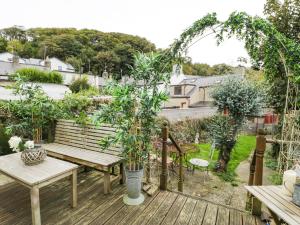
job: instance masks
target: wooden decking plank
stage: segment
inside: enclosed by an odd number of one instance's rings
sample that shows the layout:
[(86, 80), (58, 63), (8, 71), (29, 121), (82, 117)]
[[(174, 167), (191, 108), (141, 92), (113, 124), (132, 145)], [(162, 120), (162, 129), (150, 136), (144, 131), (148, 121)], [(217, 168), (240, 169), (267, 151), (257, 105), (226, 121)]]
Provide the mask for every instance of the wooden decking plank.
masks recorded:
[(112, 206), (116, 207), (115, 204), (117, 204), (117, 206), (120, 206), (120, 202), (122, 202), (122, 195), (117, 195), (114, 193), (112, 193), (113, 197), (111, 201), (107, 202), (106, 204), (102, 204), (93, 209), (90, 209), (88, 213), (78, 221), (75, 223), (73, 224), (89, 224), (93, 221), (98, 219), (96, 218), (102, 218), (102, 214), (109, 208), (112, 208), (113, 210)]
[(104, 224), (113, 216), (120, 210), (125, 206), (123, 202), (123, 197), (121, 196), (119, 196), (117, 200), (118, 201), (116, 201), (102, 213), (101, 212), (101, 216), (100, 216), (98, 211), (97, 210), (96, 215), (98, 215), (93, 221), (88, 223), (88, 224), (95, 225), (102, 225)]
[(114, 225), (118, 224), (119, 225), (122, 220), (130, 213), (134, 211), (143, 205), (148, 205), (148, 204), (152, 199), (152, 198), (147, 196), (146, 195), (145, 200), (141, 205), (135, 206), (130, 206), (126, 205), (121, 209), (112, 217), (104, 224), (107, 225)]
[(160, 206), (155, 213), (150, 219), (147, 224), (150, 225), (156, 225), (161, 223), (167, 214), (169, 210), (175, 201), (178, 196), (179, 195), (171, 192), (170, 194), (164, 201)]
[[(202, 225), (214, 225), (216, 222), (218, 210), (218, 206), (213, 204), (208, 203), (207, 207), (202, 223)], [(239, 225), (241, 225), (240, 223)]]
[(161, 195), (161, 191), (159, 194), (159, 192), (154, 195), (154, 196), (147, 198), (147, 201), (143, 203), (143, 204), (138, 207), (134, 207), (136, 208), (134, 210), (126, 214), (121, 221), (119, 221), (118, 225), (125, 225), (132, 224), (134, 220), (135, 219), (136, 219), (138, 215), (141, 215), (146, 208), (152, 203), (158, 194), (159, 196), (160, 194), (160, 198), (163, 198), (166, 194), (168, 192), (163, 192), (163, 195)]
[(207, 202), (202, 201), (198, 200), (193, 212), (191, 219), (189, 223), (191, 225), (201, 225), (206, 211), (207, 206)]
[[(13, 221), (20, 221), (21, 218), (23, 222), (27, 220), (31, 221), (31, 214), (30, 210), (31, 206), (30, 207), (29, 189), (25, 187), (24, 188), (25, 192), (21, 194), (15, 195), (16, 196), (9, 194), (7, 195), (12, 197), (10, 198), (12, 199), (8, 200), (10, 206), (5, 207), (12, 216), (6, 218), (2, 218), (0, 223), (7, 224), (12, 224), (16, 223)], [(51, 190), (52, 189), (46, 188), (42, 188), (40, 193), (41, 193), (40, 201), (42, 202), (41, 206), (43, 210), (43, 204), (45, 200), (43, 199), (51, 199), (54, 201), (58, 198), (52, 198), (55, 196)], [(62, 182), (61, 184), (63, 188), (64, 188), (68, 187)], [(63, 193), (56, 193), (60, 195), (59, 196), (59, 197), (63, 196)], [(16, 202), (18, 202), (18, 207), (15, 206)], [(66, 180), (67, 179), (63, 179), (62, 181)], [(57, 183), (54, 184), (57, 185)]]
[(255, 217), (248, 214), (244, 214), (243, 217), (243, 225), (260, 225), (256, 223), (256, 219)]
[(229, 223), (229, 209), (221, 206), (220, 205), (218, 209), (217, 222), (216, 220), (216, 225), (228, 225)]
[(240, 212), (236, 210), (231, 209), (230, 212), (230, 223), (228, 224), (233, 225), (242, 225), (243, 223), (242, 215), (241, 212)]
[(139, 225), (146, 224), (156, 211), (160, 205), (164, 202), (164, 200), (170, 196), (170, 192), (164, 191), (165, 192), (160, 192), (156, 197), (149, 205), (137, 218), (132, 218), (134, 219), (127, 224)]
[(175, 223), (177, 225), (184, 225), (188, 224), (190, 220), (196, 204), (197, 202), (197, 200), (190, 198), (188, 198), (184, 205), (182, 210), (181, 211)]
[(174, 224), (177, 219), (177, 218), (181, 212), (182, 209), (187, 199), (188, 198), (182, 195), (178, 195), (178, 196), (164, 219), (161, 224), (167, 225), (170, 224)]
[[(43, 224), (47, 224), (50, 219), (50, 224), (56, 223), (56, 221), (60, 221), (65, 216), (63, 212), (67, 211), (68, 212), (72, 209), (70, 208), (71, 190), (70, 192), (71, 187), (70, 180), (67, 178), (58, 182), (57, 182), (50, 186), (45, 188), (46, 193), (42, 191), (40, 195), (41, 207), (41, 215)], [(79, 193), (88, 193), (92, 193), (95, 188), (96, 184), (97, 177), (89, 175), (91, 173), (83, 173), (79, 175), (81, 183), (79, 183), (78, 188)], [(30, 211), (20, 224), (26, 224), (30, 223), (31, 219), (31, 215)], [(26, 205), (29, 204), (29, 206), (24, 206), (30, 208), (30, 200), (26, 201)], [(79, 196), (79, 201), (81, 201), (81, 194)], [(84, 178), (87, 177), (87, 180)], [(99, 173), (96, 174), (99, 175)]]
[[(113, 194), (107, 195), (102, 194), (101, 189), (99, 194), (99, 188), (95, 188), (97, 189), (94, 189), (94, 193), (88, 193), (82, 194), (81, 201), (77, 207), (73, 209), (69, 209), (64, 215), (63, 219), (61, 219), (55, 224), (60, 225), (65, 224), (63, 225), (75, 224), (88, 214), (88, 213), (101, 205), (105, 205), (115, 197)], [(120, 195), (124, 190), (124, 188), (122, 187), (117, 187), (113, 192), (117, 194), (115, 195)]]

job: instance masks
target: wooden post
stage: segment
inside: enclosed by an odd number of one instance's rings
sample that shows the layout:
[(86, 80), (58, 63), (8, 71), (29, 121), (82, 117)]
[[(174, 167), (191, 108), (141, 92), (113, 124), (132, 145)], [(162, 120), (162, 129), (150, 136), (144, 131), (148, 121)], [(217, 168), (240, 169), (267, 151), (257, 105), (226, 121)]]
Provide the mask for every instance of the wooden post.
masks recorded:
[(183, 157), (181, 151), (179, 154), (179, 170), (178, 185), (178, 190), (179, 192), (183, 192)]
[[(254, 184), (255, 185), (260, 186), (262, 185), (263, 173), (263, 163), (264, 154), (266, 147), (266, 140), (265, 133), (263, 130), (259, 130), (258, 135), (256, 138), (256, 145), (255, 164)], [(253, 197), (252, 206), (252, 214), (257, 216), (261, 216), (261, 203), (258, 199)]]
[(167, 149), (168, 131), (168, 125), (166, 121), (163, 125), (162, 132), (162, 157), (161, 155), (162, 161), (162, 166), (160, 178), (160, 189), (163, 190), (167, 190), (167, 184), (168, 176), (167, 169), (168, 171), (167, 162)]
[(72, 176), (72, 201), (71, 203), (73, 208), (77, 207), (77, 169), (75, 169), (74, 171), (73, 169)]
[(150, 160), (150, 153), (148, 153), (147, 157), (147, 161), (146, 176), (146, 181), (147, 183), (151, 183), (151, 175)]
[[(253, 185), (254, 179), (255, 170), (256, 156), (256, 150), (255, 150), (253, 155), (252, 158), (250, 166), (249, 173), (248, 185), (251, 186)], [(252, 207), (252, 197), (250, 193), (251, 192), (247, 192), (247, 199), (246, 206), (246, 210), (250, 210)]]

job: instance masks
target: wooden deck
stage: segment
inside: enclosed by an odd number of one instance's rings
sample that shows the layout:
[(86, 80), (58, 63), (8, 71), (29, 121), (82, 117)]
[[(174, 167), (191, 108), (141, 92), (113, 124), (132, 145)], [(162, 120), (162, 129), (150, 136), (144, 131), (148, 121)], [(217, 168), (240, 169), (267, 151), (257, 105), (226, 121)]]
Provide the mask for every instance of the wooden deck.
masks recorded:
[[(115, 184), (112, 194), (104, 195), (102, 181), (98, 172), (79, 173), (78, 182), (78, 207), (73, 209), (70, 206), (70, 182), (66, 179), (55, 183), (47, 187), (41, 189), (41, 210), (42, 224), (64, 224), (68, 225), (73, 224), (93, 224), (97, 225), (106, 224), (117, 225), (122, 224), (126, 225), (133, 224), (137, 225), (148, 224), (177, 224), (214, 225), (218, 224), (223, 225), (231, 224), (238, 225), (256, 225), (260, 224), (256, 218), (235, 209), (231, 209), (187, 196), (171, 192), (160, 192), (152, 197), (146, 197), (144, 204), (137, 206), (127, 206), (123, 204), (122, 199), (126, 187)], [(29, 193), (28, 189), (16, 183), (13, 183), (0, 187), (0, 224), (5, 225), (19, 224), (26, 225), (31, 224), (31, 214)]]

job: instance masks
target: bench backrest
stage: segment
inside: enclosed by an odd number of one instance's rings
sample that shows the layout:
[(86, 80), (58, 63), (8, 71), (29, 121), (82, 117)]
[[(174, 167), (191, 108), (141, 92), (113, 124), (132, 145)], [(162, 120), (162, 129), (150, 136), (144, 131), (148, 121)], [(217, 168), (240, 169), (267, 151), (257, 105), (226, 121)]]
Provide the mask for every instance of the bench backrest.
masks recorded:
[(55, 143), (76, 147), (88, 150), (103, 152), (108, 154), (115, 155), (120, 155), (122, 152), (122, 148), (119, 146), (113, 146), (103, 151), (99, 146), (99, 142), (102, 138), (116, 134), (115, 133), (115, 128), (113, 128), (109, 125), (105, 124), (100, 127), (90, 124), (83, 126), (74, 122), (76, 121), (68, 120), (58, 120), (57, 123), (55, 133)]

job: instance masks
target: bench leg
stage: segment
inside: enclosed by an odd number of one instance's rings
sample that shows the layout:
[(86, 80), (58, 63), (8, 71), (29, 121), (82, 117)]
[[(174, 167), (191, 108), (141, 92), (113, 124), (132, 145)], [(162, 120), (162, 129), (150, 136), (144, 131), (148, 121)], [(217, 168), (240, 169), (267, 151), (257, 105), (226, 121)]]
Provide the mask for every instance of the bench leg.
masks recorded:
[(107, 194), (111, 192), (111, 187), (110, 176), (110, 172), (108, 171), (109, 172), (104, 172), (104, 184), (103, 182), (104, 186), (104, 194)]
[(32, 187), (31, 190), (31, 194), (30, 192), (31, 197), (31, 201), (32, 219), (32, 224), (35, 225), (41, 225), (40, 207), (39, 192), (39, 188), (37, 187)]
[(120, 184), (125, 184), (126, 180), (125, 172), (124, 168), (124, 164), (122, 162), (120, 165), (120, 176), (121, 176), (120, 180)]
[(77, 170), (73, 170), (72, 177), (72, 206), (74, 209), (77, 205)]

